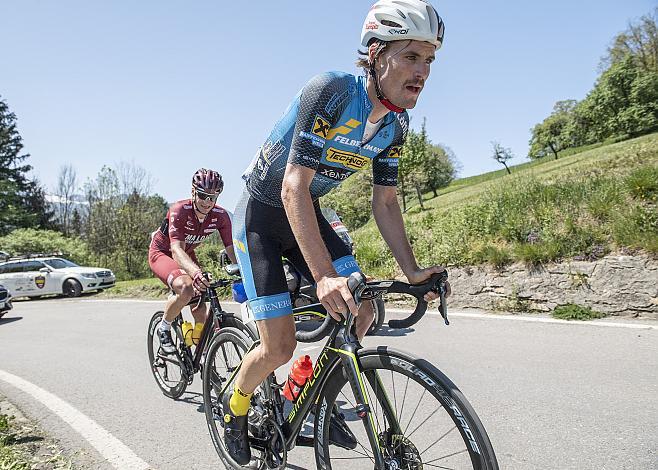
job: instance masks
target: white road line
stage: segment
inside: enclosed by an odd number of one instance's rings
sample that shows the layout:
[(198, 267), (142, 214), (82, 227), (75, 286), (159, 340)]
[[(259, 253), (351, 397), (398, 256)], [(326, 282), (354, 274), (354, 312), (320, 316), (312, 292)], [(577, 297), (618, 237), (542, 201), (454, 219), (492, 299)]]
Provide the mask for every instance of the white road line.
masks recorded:
[[(658, 329), (658, 321), (656, 324), (638, 323), (625, 323), (595, 320), (591, 321), (571, 321), (552, 318), (540, 317), (532, 317), (521, 315), (516, 315), (493, 313), (481, 313), (458, 311), (449, 311), (449, 317), (455, 317), (472, 318), (490, 320), (504, 320), (528, 322), (547, 323), (563, 324), (587, 326), (598, 326), (622, 328), (633, 329)], [(152, 303), (164, 304), (165, 300), (114, 299), (82, 299), (77, 301), (82, 302), (129, 302)], [(386, 312), (396, 313), (408, 315), (413, 311), (409, 309), (405, 309), (391, 308), (387, 307)], [(237, 302), (225, 300), (220, 302), (223, 305), (229, 305), (240, 306)], [(440, 315), (439, 313), (430, 311), (429, 314), (434, 315)]]
[(19, 377), (0, 369), (0, 379), (30, 395), (48, 408), (69, 425), (97, 450), (111, 465), (118, 469), (137, 470), (145, 470), (151, 468), (146, 462), (141, 459), (120, 441), (90, 418), (85, 415), (63, 400), (49, 392)]
[[(456, 317), (471, 318), (491, 320), (501, 320), (544, 323), (550, 323), (574, 325), (587, 326), (597, 326), (621, 328), (634, 329), (658, 329), (658, 324), (654, 325), (645, 323), (623, 323), (604, 321), (571, 321), (553, 318), (521, 316), (505, 314), (485, 313), (449, 312), (449, 317)], [(406, 314), (413, 312), (410, 310), (386, 308), (386, 312)], [(441, 316), (439, 312), (427, 312), (431, 315)]]

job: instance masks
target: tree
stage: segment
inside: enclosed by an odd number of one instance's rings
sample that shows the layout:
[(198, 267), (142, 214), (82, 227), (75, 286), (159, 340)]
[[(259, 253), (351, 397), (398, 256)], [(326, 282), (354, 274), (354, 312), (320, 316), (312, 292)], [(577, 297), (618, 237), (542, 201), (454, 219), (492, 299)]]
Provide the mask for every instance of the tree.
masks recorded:
[(583, 101), (579, 107), (578, 112), (588, 123), (587, 141), (592, 142), (602, 141), (611, 137), (626, 138), (635, 136), (658, 129), (658, 73), (644, 70), (630, 55), (621, 61), (615, 63), (599, 77), (594, 88)]
[(427, 182), (424, 191), (432, 191), (435, 198), (438, 196), (438, 190), (449, 185), (454, 179), (457, 173), (456, 164), (457, 164), (454, 152), (443, 144), (436, 145), (429, 143), (428, 150), (427, 159), (425, 163), (425, 169), (427, 176)]
[(39, 227), (48, 228), (53, 214), (48, 210), (45, 200), (45, 194), (38, 181), (29, 179), (27, 173), (33, 168), (24, 162), (30, 154), (21, 154), (23, 147), (22, 138), (17, 130), (15, 114), (10, 111), (6, 102), (0, 99), (0, 235), (5, 234), (16, 228), (25, 227)]
[(71, 164), (61, 166), (58, 178), (56, 193), (58, 197), (57, 211), (58, 215), (58, 220), (61, 226), (63, 232), (67, 237), (70, 231), (71, 219), (73, 202), (72, 198), (77, 189), (77, 173)]
[(506, 162), (514, 157), (512, 153), (510, 148), (503, 147), (500, 143), (496, 141), (492, 141), (491, 144), (492, 144), (493, 152), (492, 158), (505, 166), (508, 174), (512, 174)]
[(613, 39), (612, 44), (608, 49), (607, 54), (601, 61), (600, 68), (605, 70), (616, 64), (623, 62), (627, 57), (631, 57), (634, 63), (640, 68), (645, 71), (654, 71), (658, 70), (658, 6), (653, 12), (643, 16), (636, 22), (629, 22), (627, 30), (619, 34)]
[(541, 123), (536, 125), (532, 130), (530, 145), (529, 158), (540, 158), (552, 153), (555, 159), (558, 160), (558, 152), (563, 150), (573, 145), (573, 140), (569, 132), (573, 127), (575, 109), (578, 102), (574, 100), (565, 100), (556, 102), (552, 114)]

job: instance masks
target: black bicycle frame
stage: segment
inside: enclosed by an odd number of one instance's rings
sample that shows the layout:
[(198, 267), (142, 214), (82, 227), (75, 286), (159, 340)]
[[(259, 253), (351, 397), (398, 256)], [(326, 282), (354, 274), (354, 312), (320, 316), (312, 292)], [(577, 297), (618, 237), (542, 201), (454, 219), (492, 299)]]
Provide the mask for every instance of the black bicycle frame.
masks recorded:
[[(344, 324), (336, 324), (329, 336), (328, 340), (316, 361), (312, 374), (294, 402), (291, 410), (287, 417), (279, 416), (287, 449), (291, 450), (295, 445), (300, 432), (310, 411), (324, 387), (328, 378), (337, 367), (343, 367), (355, 397), (356, 403), (356, 413), (364, 423), (372, 449), (376, 464), (376, 468), (385, 468), (375, 424), (368, 401), (365, 386), (361, 378), (360, 366), (357, 357), (357, 353), (362, 347), (354, 336), (345, 332), (351, 329), (352, 318)], [(277, 414), (283, 409), (283, 401), (277, 387), (269, 387)], [(374, 390), (384, 390), (377, 374), (369, 374), (367, 378)], [(239, 364), (219, 394), (225, 393), (227, 388), (243, 364)], [(255, 341), (247, 352), (253, 350), (261, 341)], [(271, 384), (276, 383), (273, 374), (269, 378)], [(393, 423), (394, 429), (399, 428), (398, 423)], [(393, 418), (395, 413), (389, 413)]]
[[(206, 295), (207, 299), (210, 303), (210, 308), (207, 319), (202, 330), (201, 335), (194, 354), (192, 355), (189, 347), (186, 344), (186, 360), (190, 363), (186, 364), (192, 369), (192, 373), (195, 374), (200, 370), (200, 364), (206, 345), (211, 337), (213, 330), (220, 328), (223, 322), (223, 316), (229, 314), (223, 311), (214, 286), (207, 288)], [(178, 315), (177, 319), (180, 329), (180, 323), (182, 320), (182, 315)], [(201, 303), (205, 300), (202, 296)], [(182, 337), (184, 345), (184, 338)]]

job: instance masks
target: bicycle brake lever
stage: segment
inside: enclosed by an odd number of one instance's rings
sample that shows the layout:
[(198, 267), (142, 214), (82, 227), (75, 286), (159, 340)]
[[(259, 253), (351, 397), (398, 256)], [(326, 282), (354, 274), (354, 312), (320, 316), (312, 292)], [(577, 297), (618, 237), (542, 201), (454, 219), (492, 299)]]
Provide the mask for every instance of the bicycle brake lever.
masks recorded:
[(437, 286), (435, 290), (439, 295), (439, 301), (440, 301), (438, 309), (443, 319), (446, 326), (450, 325), (448, 315), (446, 300), (446, 287), (445, 282), (440, 282), (438, 286)]

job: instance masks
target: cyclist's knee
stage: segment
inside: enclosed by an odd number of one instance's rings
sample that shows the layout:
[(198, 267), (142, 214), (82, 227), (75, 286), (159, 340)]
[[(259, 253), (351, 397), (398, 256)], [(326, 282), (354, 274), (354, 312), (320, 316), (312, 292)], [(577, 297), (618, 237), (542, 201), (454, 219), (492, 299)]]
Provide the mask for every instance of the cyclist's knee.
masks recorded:
[(293, 356), (296, 346), (296, 341), (293, 335), (292, 339), (288, 338), (284, 338), (272, 345), (264, 345), (261, 349), (261, 358), (273, 368), (277, 368), (287, 363)]
[(174, 292), (178, 295), (180, 299), (186, 303), (190, 301), (194, 295), (193, 283), (189, 276), (182, 276), (174, 280), (172, 287)]

